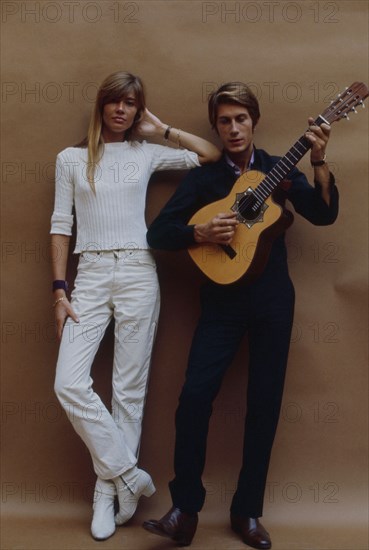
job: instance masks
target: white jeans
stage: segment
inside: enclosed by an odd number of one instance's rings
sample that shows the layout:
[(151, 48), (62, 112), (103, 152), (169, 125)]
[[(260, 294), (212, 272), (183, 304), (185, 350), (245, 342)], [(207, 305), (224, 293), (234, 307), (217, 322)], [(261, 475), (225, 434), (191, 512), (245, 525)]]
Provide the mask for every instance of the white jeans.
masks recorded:
[[(55, 391), (73, 426), (89, 449), (96, 474), (103, 479), (110, 479), (118, 476), (136, 466), (141, 434), (141, 428), (151, 356), (156, 330), (160, 305), (160, 295), (155, 262), (149, 250), (126, 250), (81, 253), (72, 298), (72, 305), (80, 321), (78, 324), (68, 318), (63, 331), (56, 371)], [(92, 387), (91, 368), (98, 346), (113, 315), (115, 320), (115, 336), (112, 387), (112, 412), (110, 413)]]

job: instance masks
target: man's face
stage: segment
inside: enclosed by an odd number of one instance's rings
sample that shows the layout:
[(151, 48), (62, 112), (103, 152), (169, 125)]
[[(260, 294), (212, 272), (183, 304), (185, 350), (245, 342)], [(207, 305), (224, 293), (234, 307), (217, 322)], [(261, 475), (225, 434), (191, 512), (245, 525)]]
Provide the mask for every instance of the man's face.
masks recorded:
[(247, 108), (236, 104), (221, 104), (218, 106), (217, 115), (216, 128), (225, 150), (230, 153), (237, 154), (242, 153), (251, 147), (253, 143), (253, 123)]

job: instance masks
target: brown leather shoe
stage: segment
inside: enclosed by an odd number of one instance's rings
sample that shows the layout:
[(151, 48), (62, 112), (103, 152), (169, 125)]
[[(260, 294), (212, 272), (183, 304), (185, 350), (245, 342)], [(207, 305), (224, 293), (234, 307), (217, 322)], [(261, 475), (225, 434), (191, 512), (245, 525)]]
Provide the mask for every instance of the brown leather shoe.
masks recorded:
[(269, 534), (257, 518), (253, 518), (238, 516), (231, 514), (231, 526), (233, 531), (241, 536), (242, 541), (246, 544), (254, 548), (264, 550), (270, 549), (272, 545)]
[(143, 527), (150, 532), (162, 536), (171, 538), (174, 541), (180, 546), (185, 546), (190, 545), (195, 534), (198, 522), (198, 514), (188, 514), (173, 506), (166, 515), (165, 515), (159, 520), (148, 520), (143, 523)]

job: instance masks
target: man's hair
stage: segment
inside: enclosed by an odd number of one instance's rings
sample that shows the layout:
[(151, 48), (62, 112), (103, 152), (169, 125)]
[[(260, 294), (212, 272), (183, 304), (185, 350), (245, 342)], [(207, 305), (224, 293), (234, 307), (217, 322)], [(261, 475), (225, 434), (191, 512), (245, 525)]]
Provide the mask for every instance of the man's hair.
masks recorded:
[(218, 106), (221, 104), (236, 104), (247, 108), (253, 123), (253, 128), (255, 127), (260, 117), (259, 103), (255, 95), (247, 85), (241, 82), (230, 82), (224, 84), (209, 95), (208, 104), (209, 121), (213, 129), (216, 128)]

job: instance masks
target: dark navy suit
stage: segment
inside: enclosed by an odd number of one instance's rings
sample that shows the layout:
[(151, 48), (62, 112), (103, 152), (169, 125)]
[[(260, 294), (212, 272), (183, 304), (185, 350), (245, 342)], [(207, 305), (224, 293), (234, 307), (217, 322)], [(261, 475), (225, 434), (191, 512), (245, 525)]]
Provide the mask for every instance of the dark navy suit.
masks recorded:
[[(175, 477), (169, 484), (174, 505), (185, 512), (197, 512), (202, 508), (205, 498), (205, 490), (201, 479), (205, 462), (207, 434), (213, 402), (220, 388), (223, 377), (246, 333), (249, 341), (249, 370), (247, 394), (247, 412), (245, 422), (243, 458), (237, 489), (232, 501), (231, 510), (236, 515), (256, 518), (262, 516), (263, 501), (270, 456), (280, 411), (294, 313), (294, 290), (288, 271), (284, 234), (274, 241), (267, 265), (261, 276), (251, 284), (242, 279), (230, 285), (220, 285), (209, 281), (201, 287), (201, 314), (193, 339), (185, 379), (176, 415)], [(203, 206), (227, 196), (230, 192), (237, 177), (223, 156), (218, 162), (191, 170), (148, 230), (147, 239), (150, 246), (157, 249), (174, 250), (185, 248), (195, 243), (193, 227), (186, 225), (193, 214)], [(330, 194), (331, 199), (329, 208), (322, 198), (320, 185), (311, 186), (304, 175), (295, 168), (288, 175), (291, 184), (285, 195), (297, 212), (315, 225), (328, 225), (335, 221), (338, 211), (338, 192), (331, 174)], [(279, 159), (255, 148), (254, 163), (251, 168), (267, 173)]]

